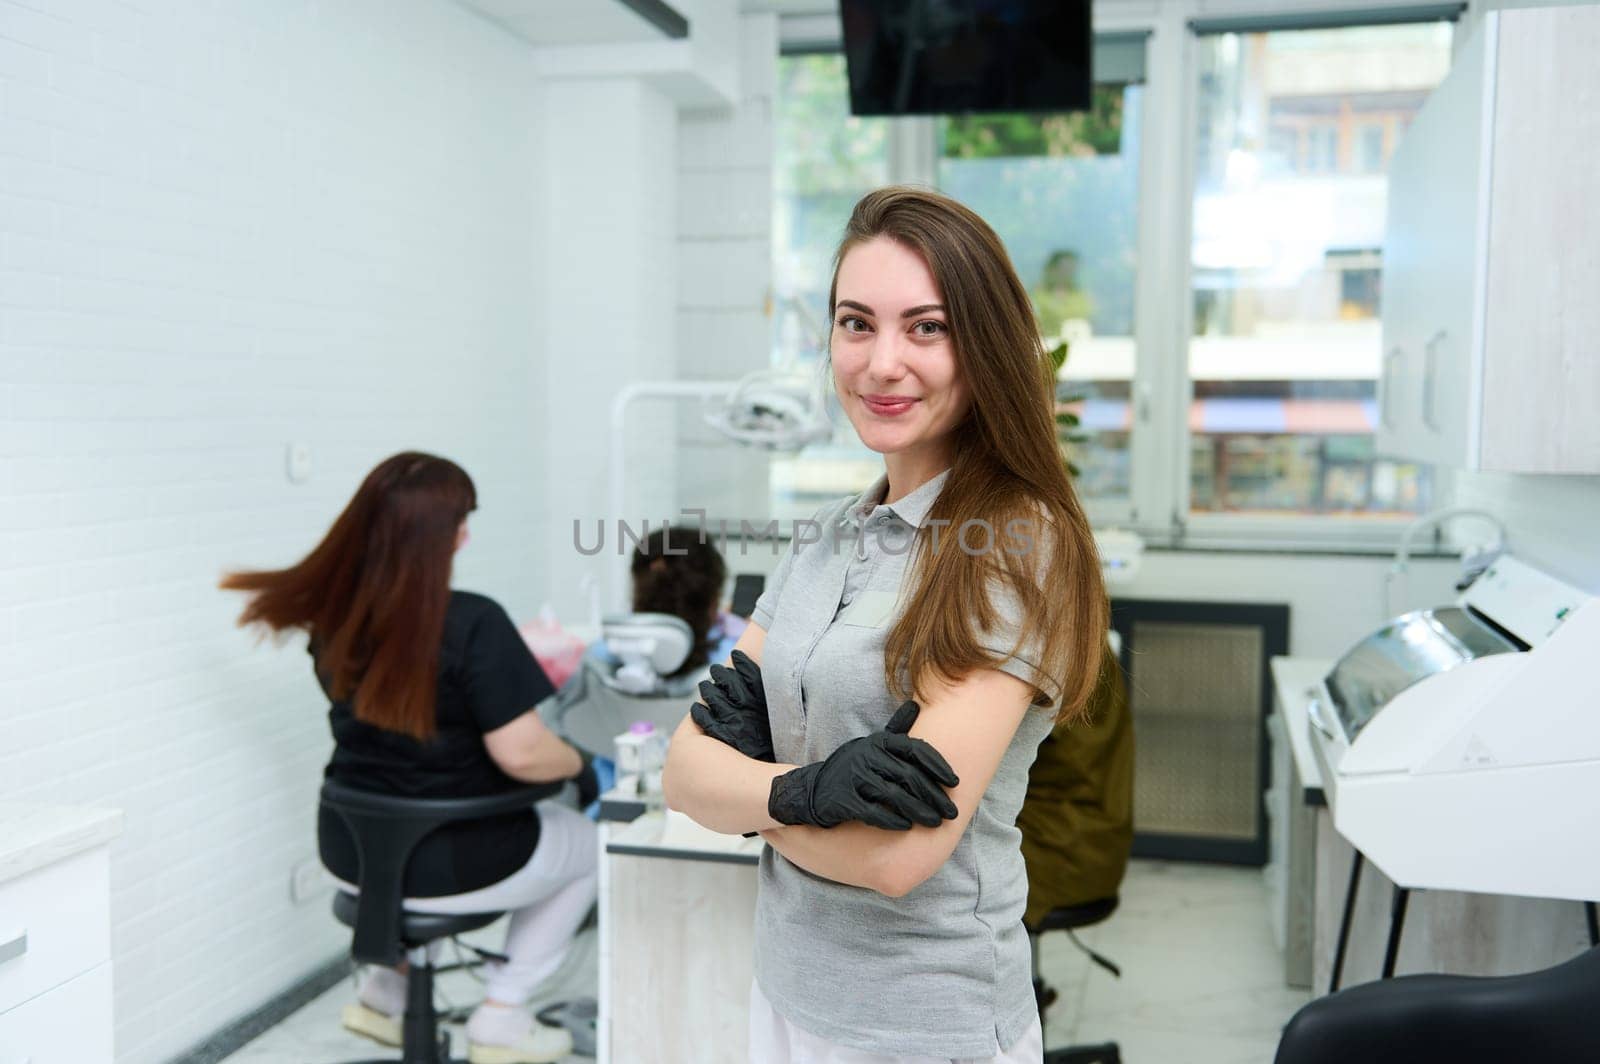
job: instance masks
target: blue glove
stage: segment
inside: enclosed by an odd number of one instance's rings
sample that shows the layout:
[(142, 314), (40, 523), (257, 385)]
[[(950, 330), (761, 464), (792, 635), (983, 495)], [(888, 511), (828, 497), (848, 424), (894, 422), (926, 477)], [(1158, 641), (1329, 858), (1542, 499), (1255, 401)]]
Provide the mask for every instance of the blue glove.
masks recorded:
[(616, 783), (616, 768), (613, 760), (599, 755), (589, 756), (584, 772), (580, 774), (580, 779), (586, 775), (591, 780), (592, 792), (586, 791), (584, 783), (579, 782), (579, 797), (580, 809), (589, 819), (598, 821), (599, 815), (599, 796), (613, 789)]

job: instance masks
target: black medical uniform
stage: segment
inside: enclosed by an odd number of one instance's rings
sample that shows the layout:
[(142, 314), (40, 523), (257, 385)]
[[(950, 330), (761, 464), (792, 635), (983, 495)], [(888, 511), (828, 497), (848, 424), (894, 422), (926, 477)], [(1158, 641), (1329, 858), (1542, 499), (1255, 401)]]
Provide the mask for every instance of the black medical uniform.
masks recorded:
[[(527, 712), (555, 691), (503, 608), (486, 596), (453, 590), (447, 610), (437, 673), (437, 733), (425, 742), (356, 720), (350, 700), (334, 700), (328, 714), (336, 748), (325, 772), (326, 778), (355, 788), (411, 797), (463, 797), (490, 794), (522, 786), (499, 769), (488, 753), (482, 737)], [(507, 878), (529, 860), (540, 836), (538, 815), (532, 808), (507, 815), (445, 826), (421, 841), (407, 869), (404, 893), (409, 898), (435, 897), (473, 891)], [(323, 809), (319, 816), (319, 846), (322, 862), (334, 876), (348, 883), (357, 882), (358, 856), (349, 830), (337, 815)]]

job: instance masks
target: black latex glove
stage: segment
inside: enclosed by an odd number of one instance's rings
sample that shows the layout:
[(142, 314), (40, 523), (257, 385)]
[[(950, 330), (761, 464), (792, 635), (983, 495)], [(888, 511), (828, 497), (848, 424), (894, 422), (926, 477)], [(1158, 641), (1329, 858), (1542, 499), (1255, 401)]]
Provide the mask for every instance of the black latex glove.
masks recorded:
[(577, 788), (579, 811), (586, 810), (600, 797), (600, 786), (597, 774), (593, 766), (594, 756), (581, 748), (575, 747), (581, 759), (582, 767), (572, 779)]
[(775, 761), (764, 690), (759, 667), (741, 651), (735, 650), (732, 655), (733, 669), (718, 665), (711, 666), (711, 679), (700, 683), (699, 688), (702, 701), (691, 706), (690, 714), (697, 725), (708, 735), (719, 740), (749, 757), (770, 763)]
[(889, 830), (909, 830), (914, 823), (933, 828), (959, 814), (945, 790), (959, 784), (956, 773), (932, 745), (907, 734), (921, 709), (913, 700), (903, 703), (882, 731), (847, 741), (825, 760), (803, 766), (772, 780), (768, 813), (781, 824), (832, 827), (850, 820)]

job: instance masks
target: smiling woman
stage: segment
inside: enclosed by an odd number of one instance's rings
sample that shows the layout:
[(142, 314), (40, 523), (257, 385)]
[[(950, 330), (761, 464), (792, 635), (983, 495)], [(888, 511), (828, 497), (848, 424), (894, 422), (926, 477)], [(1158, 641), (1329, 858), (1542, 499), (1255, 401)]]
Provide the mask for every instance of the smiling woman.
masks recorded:
[(759, 831), (769, 847), (761, 854), (749, 1060), (878, 1064), (953, 1058), (1004, 1064), (1040, 1060), (1042, 1041), (1021, 917), (1028, 892), (1016, 821), (1038, 744), (1058, 720), (1079, 713), (1094, 684), (1106, 627), (1106, 604), (1093, 542), (1057, 446), (1052, 374), (1025, 291), (991, 227), (960, 203), (921, 189), (884, 188), (862, 198), (846, 226), (829, 295), (831, 372), (837, 396), (862, 444), (883, 456), (883, 475), (862, 494), (827, 504), (812, 517), (819, 537), (797, 537), (768, 584), (733, 655), (737, 669), (714, 676), (671, 744), (664, 782), (668, 803), (715, 831)]
[(874, 452), (896, 455), (909, 483), (921, 483), (949, 465), (950, 432), (970, 408), (970, 393), (957, 364), (939, 288), (925, 260), (912, 249), (885, 235), (854, 248), (840, 265), (835, 291), (846, 293), (835, 300), (831, 361), (836, 390), (846, 413), (864, 444)]

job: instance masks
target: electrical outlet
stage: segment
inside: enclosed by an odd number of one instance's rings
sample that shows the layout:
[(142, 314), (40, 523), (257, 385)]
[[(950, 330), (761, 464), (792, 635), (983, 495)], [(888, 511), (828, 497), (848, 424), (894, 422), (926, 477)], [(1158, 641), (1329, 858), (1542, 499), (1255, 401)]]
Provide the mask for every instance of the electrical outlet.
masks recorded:
[(306, 904), (327, 893), (332, 889), (333, 881), (318, 859), (309, 858), (296, 863), (291, 869), (290, 898), (293, 903), (299, 905)]
[(290, 483), (304, 483), (310, 479), (313, 469), (312, 455), (310, 445), (305, 443), (291, 443), (287, 446), (286, 457), (286, 471)]

